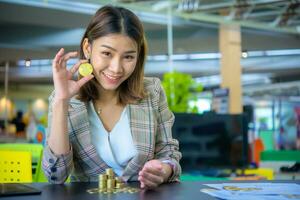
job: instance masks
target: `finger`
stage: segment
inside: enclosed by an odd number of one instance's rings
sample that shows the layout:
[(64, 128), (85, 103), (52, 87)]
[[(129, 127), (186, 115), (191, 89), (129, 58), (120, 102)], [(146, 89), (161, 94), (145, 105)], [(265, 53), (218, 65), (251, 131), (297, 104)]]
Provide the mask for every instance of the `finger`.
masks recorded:
[(142, 176), (138, 176), (138, 180), (140, 183), (141, 188), (144, 188), (145, 186), (144, 180)]
[(140, 179), (143, 177), (139, 176), (138, 177), (138, 181), (140, 181), (140, 187), (143, 188), (145, 187), (145, 185), (143, 181)]
[(64, 48), (61, 48), (57, 53), (55, 56), (55, 57), (52, 62), (52, 66), (56, 69), (59, 69), (59, 64), (60, 60), (64, 53)]
[(145, 178), (146, 179), (151, 181), (152, 182), (159, 184), (163, 183), (163, 177), (162, 175), (158, 176), (154, 174), (149, 173), (144, 171), (143, 171), (139, 173), (140, 176)]
[(144, 185), (144, 189), (145, 187), (149, 188), (153, 188), (158, 186), (158, 184), (154, 182), (152, 182), (152, 181), (145, 178), (141, 176), (140, 179), (140, 180)]
[(72, 78), (73, 74), (78, 71), (79, 68), (81, 64), (86, 63), (89, 61), (87, 60), (81, 60), (75, 64), (69, 71), (70, 73), (69, 72), (69, 77), (67, 78)]
[(95, 77), (93, 76), (95, 75), (90, 74), (90, 75), (83, 77), (79, 80), (77, 82), (78, 87), (80, 88), (86, 83)]
[(142, 171), (143, 172), (145, 172), (157, 175), (157, 176), (161, 176), (163, 175), (162, 168), (157, 166), (149, 165), (145, 165)]
[(78, 53), (79, 52), (70, 52), (66, 54), (61, 58), (60, 63), (60, 64), (62, 67), (66, 67), (67, 63), (68, 60), (72, 57), (76, 57)]
[(161, 170), (163, 167), (162, 163), (160, 162), (162, 161), (157, 161), (159, 162), (152, 162), (151, 161), (150, 166), (159, 170)]
[(66, 54), (61, 58), (59, 65), (60, 63), (61, 67), (66, 67), (66, 64), (68, 60), (72, 57), (76, 57), (78, 53), (79, 52), (70, 52)]
[(161, 161), (156, 160), (153, 160), (149, 161), (143, 166), (148, 167), (155, 168), (159, 170), (161, 170), (163, 167), (162, 163), (161, 162)]
[(156, 183), (159, 184), (163, 183), (164, 181), (163, 175), (162, 174), (158, 175), (152, 174), (145, 171), (140, 171), (138, 175), (146, 179), (151, 180), (151, 181)]

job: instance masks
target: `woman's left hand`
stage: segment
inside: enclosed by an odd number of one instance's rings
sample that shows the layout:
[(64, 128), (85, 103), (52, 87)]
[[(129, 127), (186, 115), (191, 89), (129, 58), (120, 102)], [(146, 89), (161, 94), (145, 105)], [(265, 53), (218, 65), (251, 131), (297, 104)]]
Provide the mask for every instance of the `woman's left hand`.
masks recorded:
[(141, 188), (154, 188), (166, 181), (170, 176), (172, 173), (172, 169), (169, 165), (164, 163), (159, 160), (150, 160), (145, 164), (143, 168), (139, 173), (138, 180), (139, 180), (141, 184)]

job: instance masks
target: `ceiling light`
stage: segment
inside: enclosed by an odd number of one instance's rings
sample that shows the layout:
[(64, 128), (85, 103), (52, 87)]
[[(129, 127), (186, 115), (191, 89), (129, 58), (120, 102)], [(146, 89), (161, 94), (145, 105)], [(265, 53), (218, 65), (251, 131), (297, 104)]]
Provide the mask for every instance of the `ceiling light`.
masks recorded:
[(248, 52), (244, 51), (243, 53), (242, 51), (242, 58), (247, 58), (248, 56)]
[(31, 65), (31, 60), (30, 59), (26, 59), (25, 61), (25, 65), (26, 67), (30, 67)]

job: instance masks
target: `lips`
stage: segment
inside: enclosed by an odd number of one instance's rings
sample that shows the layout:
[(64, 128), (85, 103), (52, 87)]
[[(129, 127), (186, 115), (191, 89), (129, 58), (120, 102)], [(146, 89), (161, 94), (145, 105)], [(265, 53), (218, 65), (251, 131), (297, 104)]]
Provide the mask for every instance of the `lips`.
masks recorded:
[(118, 82), (121, 78), (121, 76), (114, 76), (107, 74), (103, 72), (102, 73), (108, 82), (114, 84)]

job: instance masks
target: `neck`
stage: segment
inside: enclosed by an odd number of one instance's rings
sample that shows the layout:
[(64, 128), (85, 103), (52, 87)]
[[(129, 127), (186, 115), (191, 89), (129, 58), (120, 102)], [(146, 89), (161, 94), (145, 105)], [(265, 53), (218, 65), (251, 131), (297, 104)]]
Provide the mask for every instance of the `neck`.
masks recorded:
[(119, 93), (118, 91), (114, 90), (115, 91), (106, 90), (102, 88), (100, 88), (99, 90), (100, 96), (99, 94), (99, 99), (97, 101), (102, 103), (104, 104), (108, 103), (112, 103), (116, 104), (118, 103)]

